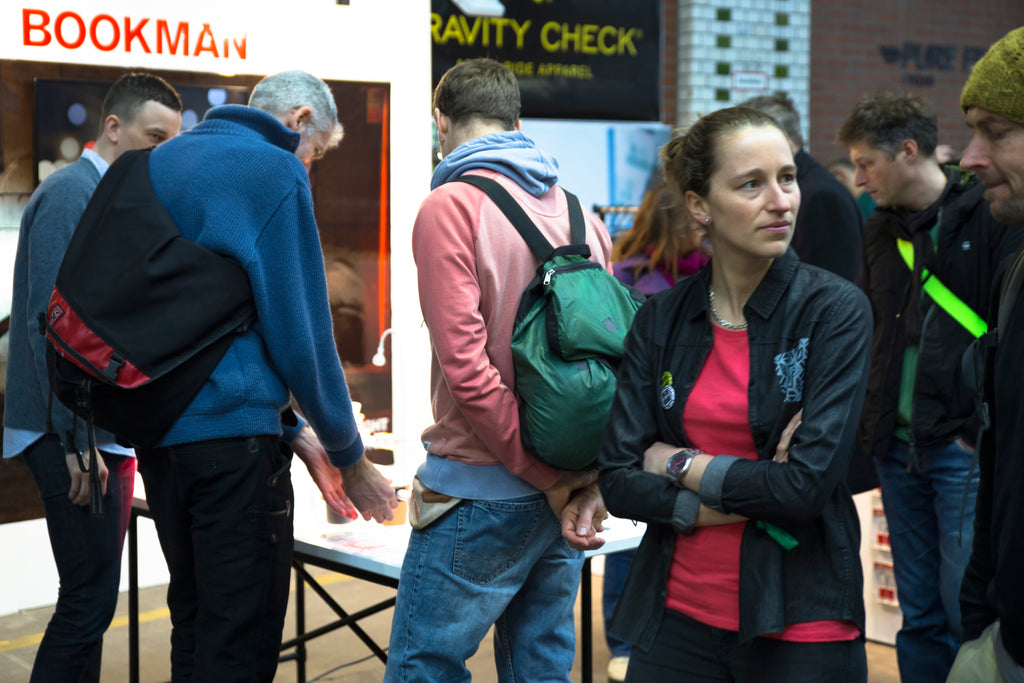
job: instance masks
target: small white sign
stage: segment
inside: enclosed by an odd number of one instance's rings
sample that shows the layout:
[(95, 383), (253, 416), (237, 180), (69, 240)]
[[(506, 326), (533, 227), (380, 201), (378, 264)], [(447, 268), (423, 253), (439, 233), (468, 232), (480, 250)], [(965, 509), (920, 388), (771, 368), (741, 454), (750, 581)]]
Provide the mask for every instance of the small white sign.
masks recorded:
[(767, 91), (769, 87), (769, 77), (768, 73), (760, 71), (734, 71), (732, 74), (732, 89), (736, 91)]

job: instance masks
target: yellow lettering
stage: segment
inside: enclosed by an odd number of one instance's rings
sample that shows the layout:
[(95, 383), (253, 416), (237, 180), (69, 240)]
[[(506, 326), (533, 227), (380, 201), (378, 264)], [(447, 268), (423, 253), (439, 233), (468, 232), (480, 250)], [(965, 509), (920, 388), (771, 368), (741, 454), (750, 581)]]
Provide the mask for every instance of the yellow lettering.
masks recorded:
[(555, 52), (559, 51), (559, 46), (558, 37), (552, 38), (548, 36), (553, 32), (557, 35), (556, 36), (560, 35), (560, 23), (551, 21), (544, 24), (541, 30), (541, 44), (544, 50), (550, 52)]
[(614, 56), (628, 54), (635, 57), (638, 53), (634, 41), (642, 38), (643, 33), (641, 29), (592, 24), (571, 24), (549, 21), (542, 26), (540, 33), (541, 47), (548, 52), (571, 52), (580, 54)]
[[(603, 26), (598, 33), (598, 47), (602, 55), (610, 56), (616, 54), (616, 40), (618, 33), (618, 29), (613, 26)], [(607, 39), (610, 33), (610, 45)]]
[(496, 28), (496, 40), (495, 45), (500, 48), (504, 46), (504, 30), (506, 23), (511, 20), (502, 18), (492, 20)]
[(596, 36), (599, 26), (592, 24), (587, 24), (582, 26), (580, 47), (578, 51), (587, 54), (597, 54)]
[(620, 55), (623, 53), (624, 49), (629, 52), (630, 56), (637, 57), (637, 51), (633, 40), (634, 36), (637, 38), (642, 38), (642, 30), (635, 28), (631, 28), (627, 30), (620, 28), (619, 31), (618, 48), (617, 50)]
[(589, 65), (580, 64), (541, 63), (537, 69), (537, 76), (583, 80), (589, 80), (593, 79), (593, 74)]
[(573, 51), (578, 51), (580, 44), (580, 25), (577, 23), (571, 32), (567, 24), (562, 24), (562, 37), (560, 47), (560, 51), (565, 52), (569, 51), (569, 44), (573, 45)]
[(476, 38), (481, 29), (481, 19), (478, 17), (474, 19), (472, 29), (468, 26), (466, 17), (463, 14), (459, 19), (462, 34), (467, 45), (474, 46)]
[(442, 19), (440, 15), (436, 13), (431, 13), (430, 22), (432, 39), (434, 43), (441, 43), (440, 29), (442, 23)]
[(452, 39), (456, 40), (460, 46), (465, 45), (465, 42), (459, 26), (458, 17), (453, 15), (449, 17), (443, 34), (438, 42), (441, 44), (447, 44)]
[(534, 74), (535, 66), (533, 62), (511, 61), (505, 61), (504, 65), (517, 76), (533, 76)]
[(531, 20), (526, 20), (523, 24), (519, 24), (516, 20), (512, 20), (513, 30), (516, 35), (516, 48), (520, 50), (524, 48), (526, 34), (531, 24)]

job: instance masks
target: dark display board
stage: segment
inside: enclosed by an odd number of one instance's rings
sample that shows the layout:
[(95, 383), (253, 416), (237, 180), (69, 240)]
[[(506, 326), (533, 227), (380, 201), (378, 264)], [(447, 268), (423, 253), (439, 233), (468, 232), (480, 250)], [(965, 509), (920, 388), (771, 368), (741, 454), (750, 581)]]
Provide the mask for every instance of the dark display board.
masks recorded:
[(622, 120), (659, 120), (660, 42), (659, 4), (657, 0), (503, 0), (504, 14), (499, 17), (466, 16), (452, 0), (432, 0), (431, 26), (434, 85), (447, 69), (464, 59), (487, 57), (503, 62), (517, 75), (522, 95), (523, 117)]

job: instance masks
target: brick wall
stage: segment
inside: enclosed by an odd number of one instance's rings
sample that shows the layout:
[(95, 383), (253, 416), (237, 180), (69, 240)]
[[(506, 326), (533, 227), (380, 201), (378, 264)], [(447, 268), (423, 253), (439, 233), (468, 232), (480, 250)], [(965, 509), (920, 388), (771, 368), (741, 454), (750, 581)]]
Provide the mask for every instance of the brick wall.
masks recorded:
[(822, 163), (847, 152), (834, 140), (839, 126), (859, 99), (866, 94), (889, 90), (921, 94), (935, 103), (939, 117), (940, 141), (962, 151), (970, 138), (959, 106), (959, 94), (973, 64), (991, 44), (1013, 27), (1024, 25), (1024, 2), (1020, 0), (862, 0), (858, 2), (831, 0), (813, 0), (811, 5), (810, 152)]

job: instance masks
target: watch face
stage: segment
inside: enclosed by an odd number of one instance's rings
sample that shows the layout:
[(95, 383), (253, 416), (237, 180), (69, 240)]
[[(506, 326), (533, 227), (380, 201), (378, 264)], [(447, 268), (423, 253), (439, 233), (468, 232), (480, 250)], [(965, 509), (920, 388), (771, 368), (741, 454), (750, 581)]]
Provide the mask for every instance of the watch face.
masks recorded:
[(678, 479), (687, 471), (692, 460), (692, 455), (689, 449), (684, 449), (672, 455), (667, 464), (667, 472), (670, 477), (674, 479)]

